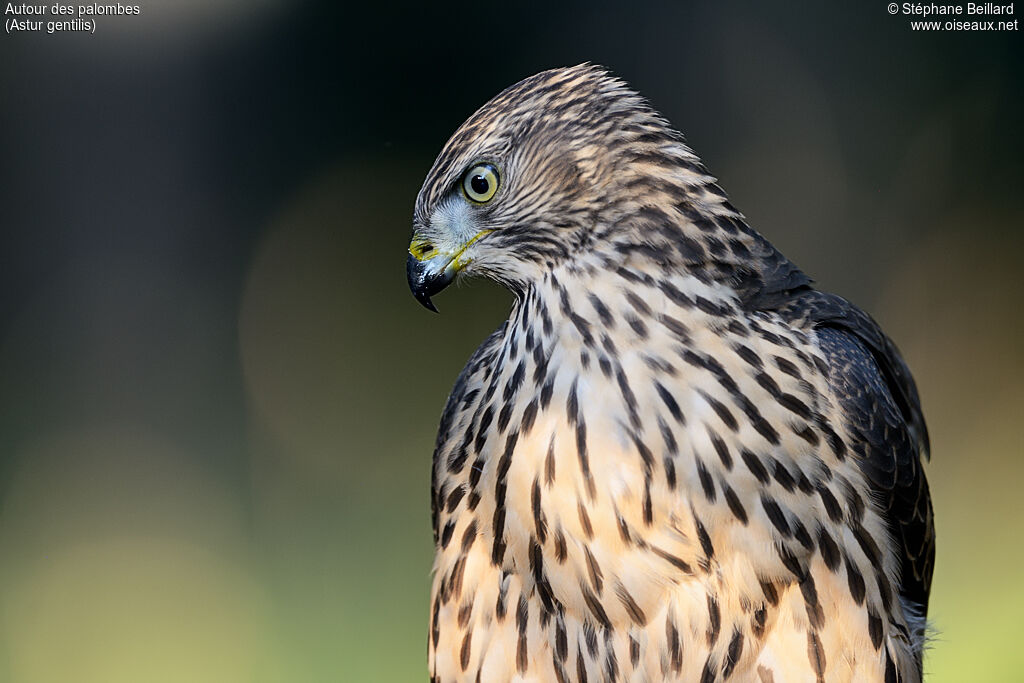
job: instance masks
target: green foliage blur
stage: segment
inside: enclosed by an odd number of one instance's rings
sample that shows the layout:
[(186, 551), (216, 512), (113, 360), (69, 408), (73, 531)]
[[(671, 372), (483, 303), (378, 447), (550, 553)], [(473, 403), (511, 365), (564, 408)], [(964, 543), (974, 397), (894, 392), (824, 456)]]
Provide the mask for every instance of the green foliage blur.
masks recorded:
[(95, 35), (0, 34), (0, 681), (15, 683), (297, 683), (423, 680), (432, 547), (428, 493), (433, 434), (448, 391), (467, 356), (508, 312), (509, 294), (479, 281), (438, 296), (439, 317), (420, 308), (406, 290), (404, 267), (413, 198), (437, 151), (462, 120), (498, 90), (542, 68), (588, 61), (606, 64), (632, 83), (685, 134), (753, 225), (820, 282), (870, 310), (901, 347), (917, 377), (932, 434), (931, 480), (938, 530), (938, 557), (930, 616), (936, 633), (925, 663), (930, 682), (1012, 681), (1024, 670), (1018, 615), (1024, 611), (1024, 521), (1017, 488), (1024, 472), (1021, 254), (1024, 250), (1022, 44), (1017, 34), (915, 33), (881, 4), (712, 2), (648, 4), (565, 3), (547, 6), (355, 7), (323, 0), (142, 4), (138, 18), (99, 18)]

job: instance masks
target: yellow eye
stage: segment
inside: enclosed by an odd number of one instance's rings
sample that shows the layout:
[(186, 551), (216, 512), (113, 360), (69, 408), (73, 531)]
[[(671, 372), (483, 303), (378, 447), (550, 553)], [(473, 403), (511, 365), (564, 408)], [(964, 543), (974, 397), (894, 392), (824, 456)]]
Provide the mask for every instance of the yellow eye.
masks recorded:
[(463, 179), (463, 190), (467, 198), (476, 203), (486, 203), (495, 195), (499, 184), (499, 177), (496, 168), (489, 164), (478, 164), (467, 171)]

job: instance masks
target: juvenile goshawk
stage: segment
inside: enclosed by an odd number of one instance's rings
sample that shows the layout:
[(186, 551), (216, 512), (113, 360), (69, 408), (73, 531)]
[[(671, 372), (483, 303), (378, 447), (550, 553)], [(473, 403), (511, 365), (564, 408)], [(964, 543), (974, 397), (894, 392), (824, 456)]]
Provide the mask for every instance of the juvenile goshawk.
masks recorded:
[(919, 681), (934, 550), (932, 511), (923, 465), (929, 445), (915, 384), (896, 348), (869, 316), (838, 296), (813, 290), (810, 279), (750, 227), (681, 136), (636, 93), (598, 67), (584, 65), (540, 73), (505, 90), (473, 115), (444, 146), (416, 200), (408, 269), (409, 286), (424, 305), (459, 273), (490, 277), (516, 294), (510, 317), (476, 351), (457, 380), (441, 419), (433, 466), (432, 505), (436, 550), (428, 642), (430, 674), (435, 681)]

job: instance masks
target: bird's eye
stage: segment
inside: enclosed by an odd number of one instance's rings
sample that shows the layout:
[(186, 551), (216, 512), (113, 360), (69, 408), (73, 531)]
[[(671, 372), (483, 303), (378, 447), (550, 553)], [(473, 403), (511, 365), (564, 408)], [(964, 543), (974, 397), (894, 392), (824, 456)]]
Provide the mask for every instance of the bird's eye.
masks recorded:
[(494, 196), (498, 188), (499, 178), (496, 168), (489, 164), (478, 164), (469, 169), (463, 179), (463, 190), (467, 198), (476, 203), (486, 203)]

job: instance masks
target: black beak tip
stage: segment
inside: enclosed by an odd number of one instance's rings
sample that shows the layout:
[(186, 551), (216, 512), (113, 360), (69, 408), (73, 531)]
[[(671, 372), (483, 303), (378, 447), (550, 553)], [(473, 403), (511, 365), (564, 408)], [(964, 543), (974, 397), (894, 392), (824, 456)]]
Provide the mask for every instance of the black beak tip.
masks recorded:
[(422, 293), (414, 293), (416, 299), (426, 308), (431, 311), (435, 313), (439, 313), (439, 311), (436, 307), (432, 302), (429, 295)]

